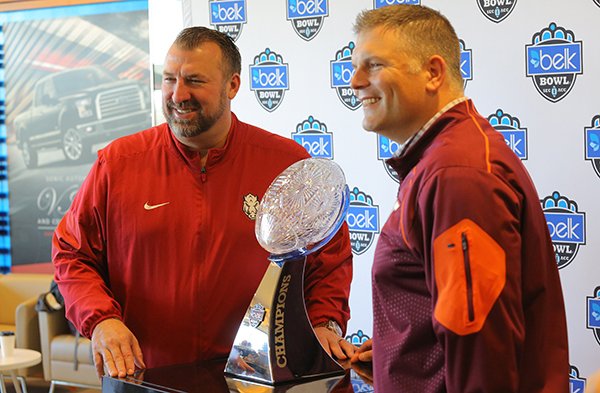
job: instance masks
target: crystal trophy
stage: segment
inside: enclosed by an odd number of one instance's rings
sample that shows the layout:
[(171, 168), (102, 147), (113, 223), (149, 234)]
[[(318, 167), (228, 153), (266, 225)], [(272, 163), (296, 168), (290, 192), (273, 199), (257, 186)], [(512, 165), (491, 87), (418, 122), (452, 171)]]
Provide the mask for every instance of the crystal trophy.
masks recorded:
[(225, 370), (227, 376), (271, 385), (314, 378), (321, 378), (344, 373), (343, 369), (323, 348), (316, 337), (307, 314), (304, 299), (304, 284), (303, 279), (306, 256), (324, 246), (338, 231), (345, 219), (349, 203), (349, 193), (343, 172), (337, 164), (328, 159), (308, 158), (291, 165), (272, 182), (261, 201), (256, 220), (255, 231), (259, 244), (270, 253), (270, 264), (247, 310), (234, 341)]

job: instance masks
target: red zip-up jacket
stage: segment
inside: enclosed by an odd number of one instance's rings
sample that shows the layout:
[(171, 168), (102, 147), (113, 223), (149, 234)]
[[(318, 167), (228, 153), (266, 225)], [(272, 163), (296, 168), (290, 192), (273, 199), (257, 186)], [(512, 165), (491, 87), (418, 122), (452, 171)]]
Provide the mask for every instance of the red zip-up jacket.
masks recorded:
[[(297, 143), (242, 122), (233, 115), (231, 128), (225, 147), (210, 150), (205, 167), (201, 167), (199, 155), (187, 149), (175, 139), (166, 124), (116, 140), (100, 152), (97, 160), (56, 230), (53, 241), (53, 258), (56, 280), (65, 299), (67, 316), (85, 336), (90, 337), (95, 326), (105, 318), (119, 318), (130, 328), (140, 343), (146, 365), (150, 367), (227, 357), (245, 312), (268, 266), (267, 252), (260, 247), (254, 233), (256, 207), (272, 180), (291, 164), (309, 156)], [(352, 257), (347, 226), (345, 225), (324, 249), (309, 257), (305, 274), (305, 289), (307, 309), (313, 325), (333, 318), (343, 327), (349, 318), (348, 298), (352, 271)]]
[(536, 190), (522, 163), (507, 146), (501, 134), (476, 112), (471, 101), (463, 101), (442, 114), (423, 135), (400, 156), (388, 161), (401, 177), (397, 205), (382, 230), (374, 257), (373, 276), (374, 331), (373, 342), (375, 390), (379, 393), (417, 392), (482, 393), (564, 393), (568, 391), (569, 366), (566, 320), (561, 286), (552, 244)]

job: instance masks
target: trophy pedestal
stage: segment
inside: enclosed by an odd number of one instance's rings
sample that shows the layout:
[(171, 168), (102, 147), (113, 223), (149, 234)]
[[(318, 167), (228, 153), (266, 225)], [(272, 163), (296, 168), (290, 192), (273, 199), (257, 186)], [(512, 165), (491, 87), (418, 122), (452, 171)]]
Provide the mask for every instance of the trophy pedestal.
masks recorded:
[(272, 385), (293, 381), (343, 374), (343, 368), (329, 356), (320, 344), (309, 321), (304, 303), (303, 278), (306, 256), (301, 258), (280, 263), (271, 262), (254, 296), (237, 333), (225, 370), (226, 373), (235, 377)]

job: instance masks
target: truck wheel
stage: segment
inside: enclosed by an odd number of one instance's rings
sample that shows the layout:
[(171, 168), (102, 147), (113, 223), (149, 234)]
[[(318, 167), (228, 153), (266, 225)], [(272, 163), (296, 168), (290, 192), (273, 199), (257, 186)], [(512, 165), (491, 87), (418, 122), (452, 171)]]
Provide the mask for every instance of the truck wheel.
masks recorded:
[(38, 153), (35, 149), (30, 146), (29, 142), (25, 141), (22, 145), (22, 156), (25, 166), (30, 169), (38, 167)]
[(83, 141), (79, 133), (73, 128), (68, 128), (63, 135), (62, 142), (62, 148), (67, 160), (74, 162), (82, 162), (89, 155), (88, 151), (89, 149)]

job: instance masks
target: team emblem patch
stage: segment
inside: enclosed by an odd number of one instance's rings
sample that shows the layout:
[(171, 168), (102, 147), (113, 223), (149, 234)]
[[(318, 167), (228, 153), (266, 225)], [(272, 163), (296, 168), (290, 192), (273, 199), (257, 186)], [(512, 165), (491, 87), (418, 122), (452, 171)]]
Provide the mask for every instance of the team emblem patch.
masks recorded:
[(328, 16), (328, 0), (287, 0), (287, 20), (290, 20), (294, 29), (298, 36), (307, 41), (309, 41), (317, 35), (323, 24), (324, 18)]
[(548, 27), (533, 35), (532, 44), (526, 46), (526, 76), (531, 77), (538, 92), (546, 99), (554, 103), (559, 101), (567, 95), (572, 89), (577, 76), (583, 73), (583, 41), (575, 41), (574, 32), (558, 26), (553, 22)]
[(257, 196), (250, 193), (245, 195), (243, 199), (243, 211), (249, 219), (254, 221), (256, 218), (259, 205), (259, 201)]
[(235, 42), (239, 37), (242, 30), (243, 24), (247, 23), (246, 12), (246, 0), (211, 0), (209, 3), (209, 23), (214, 26), (217, 31), (227, 34)]
[(479, 8), (485, 17), (493, 22), (498, 23), (505, 19), (513, 10), (515, 8), (517, 0), (477, 0)]
[(257, 303), (250, 308), (249, 315), (249, 323), (252, 328), (257, 328), (263, 322), (265, 315), (265, 307), (263, 306), (259, 303)]

